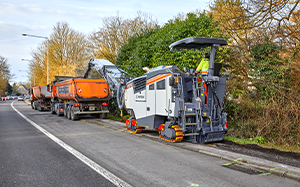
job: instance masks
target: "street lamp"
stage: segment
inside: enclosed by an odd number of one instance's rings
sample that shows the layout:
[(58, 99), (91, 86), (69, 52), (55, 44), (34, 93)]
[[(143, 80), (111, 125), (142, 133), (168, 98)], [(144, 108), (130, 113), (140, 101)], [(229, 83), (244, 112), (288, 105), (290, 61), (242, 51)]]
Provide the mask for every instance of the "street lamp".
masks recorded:
[(21, 60), (23, 61), (27, 61), (32, 62), (32, 60), (24, 59)]
[[(32, 62), (32, 60), (24, 59), (21, 60), (23, 61), (27, 61)], [(34, 81), (34, 87), (35, 85), (35, 75), (33, 73)], [(26, 70), (18, 70), (20, 71), (24, 71)], [(28, 72), (28, 71), (25, 72), (29, 73)]]
[[(48, 82), (49, 78), (49, 46), (47, 46), (47, 83), (45, 84), (48, 84), (49, 80)], [(47, 37), (34, 35), (26, 34), (21, 34), (24, 36), (34, 37), (38, 38), (42, 38), (47, 40), (49, 38)]]

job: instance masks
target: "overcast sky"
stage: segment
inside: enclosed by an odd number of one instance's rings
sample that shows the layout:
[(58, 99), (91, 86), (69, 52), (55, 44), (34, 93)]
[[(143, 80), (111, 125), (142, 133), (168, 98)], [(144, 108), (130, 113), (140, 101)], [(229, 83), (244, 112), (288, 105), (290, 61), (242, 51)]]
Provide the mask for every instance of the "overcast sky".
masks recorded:
[(39, 38), (27, 37), (22, 36), (23, 33), (42, 36), (49, 36), (52, 32), (53, 27), (57, 22), (62, 21), (67, 22), (72, 29), (88, 34), (93, 31), (96, 31), (101, 26), (103, 17), (112, 16), (116, 16), (118, 11), (123, 18), (132, 18), (137, 15), (137, 11), (147, 12), (157, 19), (160, 25), (175, 17), (179, 12), (186, 13), (191, 12), (197, 9), (201, 10), (208, 9), (209, 0), (140, 0), (142, 1), (134, 0), (59, 0), (44, 1), (38, 0), (0, 0), (0, 55), (8, 59), (10, 66), (11, 72), (17, 76), (10, 82), (28, 81), (27, 73), (28, 69), (28, 62), (20, 59), (31, 59), (31, 51), (36, 49), (39, 44), (41, 44), (43, 39)]

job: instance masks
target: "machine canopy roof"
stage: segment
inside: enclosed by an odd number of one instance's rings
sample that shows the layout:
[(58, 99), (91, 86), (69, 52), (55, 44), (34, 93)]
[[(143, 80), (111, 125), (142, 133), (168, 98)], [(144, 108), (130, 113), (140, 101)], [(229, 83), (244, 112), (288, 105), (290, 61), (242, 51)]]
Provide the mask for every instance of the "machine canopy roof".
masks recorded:
[(223, 39), (216, 38), (198, 37), (188, 37), (190, 38), (186, 38), (173, 43), (169, 46), (170, 50), (179, 49), (198, 49), (214, 45), (214, 44), (219, 45), (227, 45), (227, 41)]

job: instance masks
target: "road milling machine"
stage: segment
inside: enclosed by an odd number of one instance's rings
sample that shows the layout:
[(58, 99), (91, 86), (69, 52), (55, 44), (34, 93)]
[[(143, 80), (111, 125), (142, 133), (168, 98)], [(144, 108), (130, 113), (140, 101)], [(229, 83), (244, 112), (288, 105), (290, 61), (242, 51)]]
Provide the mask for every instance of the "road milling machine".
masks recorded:
[(127, 130), (133, 133), (140, 133), (144, 129), (154, 129), (158, 131), (161, 139), (170, 142), (179, 142), (183, 140), (190, 141), (196, 143), (202, 143), (222, 141), (227, 131), (227, 115), (224, 111), (224, 97), (227, 77), (220, 77), (219, 72), (222, 64), (214, 62), (216, 48), (223, 45), (227, 45), (226, 40), (214, 38), (194, 37), (190, 37), (178, 41), (168, 46), (172, 50), (192, 49), (194, 50), (209, 47), (211, 48), (209, 69), (201, 74), (201, 82), (198, 81), (198, 77), (193, 75), (194, 70), (189, 68), (185, 68), (185, 72), (180, 71), (178, 67), (174, 66), (161, 66), (151, 69), (142, 76), (135, 78), (130, 78), (125, 72), (115, 65), (108, 61), (103, 59), (91, 59), (88, 66), (87, 76), (90, 69), (95, 69), (102, 75), (110, 87), (112, 96), (117, 97), (118, 104), (120, 109), (125, 108), (131, 116), (126, 122)]

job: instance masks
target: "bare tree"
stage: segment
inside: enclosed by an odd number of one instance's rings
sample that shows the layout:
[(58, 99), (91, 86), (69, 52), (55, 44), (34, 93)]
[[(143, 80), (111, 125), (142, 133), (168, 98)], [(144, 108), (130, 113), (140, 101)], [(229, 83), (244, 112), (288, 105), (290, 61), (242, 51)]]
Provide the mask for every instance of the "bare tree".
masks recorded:
[(46, 80), (47, 62), (49, 63), (49, 80), (51, 80), (56, 76), (81, 76), (89, 58), (89, 52), (88, 43), (85, 35), (69, 27), (68, 23), (64, 22), (59, 22), (53, 27), (53, 32), (48, 39), (39, 46), (36, 50), (32, 52), (33, 60), (30, 65), (32, 76), (35, 76), (36, 84), (45, 84)]
[(112, 16), (103, 18), (103, 27), (99, 28), (99, 30), (90, 34), (89, 38), (91, 43), (91, 47), (93, 50), (93, 56), (96, 58), (104, 58), (114, 63), (117, 55), (122, 44), (123, 44), (132, 36), (136, 33), (140, 33), (142, 29), (153, 28), (157, 26), (157, 20), (153, 18), (150, 14), (141, 12), (137, 12), (137, 16), (132, 19), (125, 19), (118, 15), (116, 16)]

